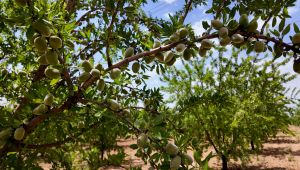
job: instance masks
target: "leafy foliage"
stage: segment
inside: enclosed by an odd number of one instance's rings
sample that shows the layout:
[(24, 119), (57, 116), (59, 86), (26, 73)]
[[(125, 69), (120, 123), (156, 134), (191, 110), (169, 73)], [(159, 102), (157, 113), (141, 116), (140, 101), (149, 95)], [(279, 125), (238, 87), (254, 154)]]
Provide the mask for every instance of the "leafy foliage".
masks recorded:
[[(186, 63), (183, 69), (179, 69), (173, 68), (169, 70), (163, 80), (169, 84), (163, 89), (171, 95), (169, 101), (176, 104), (173, 111), (175, 113), (171, 120), (176, 127), (180, 127), (185, 131), (181, 135), (174, 131), (175, 141), (184, 138), (187, 143), (184, 147), (186, 148), (190, 147), (202, 154), (209, 146), (214, 148), (216, 156), (220, 157), (223, 161), (227, 161), (231, 158), (237, 159), (246, 160), (253, 151), (259, 151), (262, 147), (263, 142), (270, 136), (276, 135), (279, 130), (289, 133), (288, 127), (289, 121), (288, 113), (292, 110), (287, 105), (292, 102), (284, 96), (286, 90), (281, 83), (289, 81), (296, 77), (286, 74), (279, 73), (279, 66), (285, 64), (288, 60), (276, 63), (272, 60), (263, 63), (259, 62), (258, 58), (253, 56), (243, 57), (240, 56), (240, 51), (233, 51), (232, 55), (226, 55), (225, 49), (220, 49), (218, 57), (210, 56), (207, 58), (194, 60), (190, 63)], [(176, 94), (172, 93), (176, 90)]]
[[(265, 138), (276, 133), (278, 129), (285, 130), (288, 122), (286, 114), (289, 101), (283, 97), (284, 88), (280, 83), (292, 80), (294, 76), (282, 75), (278, 71), (279, 65), (287, 63), (274, 63), (275, 59), (282, 56), (293, 56), (294, 60), (293, 70), (300, 74), (299, 55), (300, 36), (297, 24), (286, 24), (286, 19), (290, 17), (287, 9), (295, 5), (295, 0), (280, 1), (276, 0), (261, 1), (186, 0), (183, 7), (167, 20), (151, 17), (142, 9), (149, 1), (143, 0), (89, 0), (85, 1), (71, 0), (64, 1), (42, 0), (2, 0), (0, 6), (0, 167), (4, 169), (41, 169), (39, 162), (51, 163), (53, 169), (71, 169), (83, 165), (90, 169), (96, 169), (110, 165), (121, 166), (124, 162), (126, 154), (117, 144), (118, 140), (130, 137), (143, 137), (144, 142), (131, 145), (137, 151), (137, 155), (156, 169), (182, 168), (187, 169), (194, 166), (189, 163), (191, 159), (186, 153), (190, 147), (195, 148), (194, 159), (202, 168), (208, 168), (208, 160), (215, 155), (211, 153), (202, 160), (202, 145), (207, 146), (207, 141), (203, 136), (210, 136), (219, 151), (219, 156), (247, 158), (248, 153), (247, 146), (251, 140), (258, 150)], [(171, 85), (164, 90), (175, 89), (183, 96), (171, 96), (177, 104), (173, 110), (167, 107), (160, 89), (150, 89), (146, 83), (150, 72), (155, 72), (159, 75), (177, 74), (171, 66), (181, 58), (188, 60), (193, 58), (195, 68), (185, 65), (186, 72), (178, 70), (182, 80), (167, 79)], [(203, 22), (204, 34), (197, 37), (190, 25), (185, 23), (188, 13), (197, 7), (202, 5), (211, 6), (205, 13), (210, 14), (222, 29), (209, 22)], [(216, 44), (210, 39), (220, 39), (220, 46), (232, 46), (245, 50), (249, 55), (254, 50), (258, 52), (272, 52), (274, 59), (260, 66), (250, 57), (239, 57), (240, 52), (235, 52), (232, 58), (222, 57), (223, 49), (218, 49)], [(214, 49), (221, 50), (220, 57), (200, 61), (198, 56), (210, 55)], [(257, 31), (257, 19), (264, 21), (263, 27)], [(166, 146), (173, 146), (176, 154), (170, 155)], [(244, 134), (232, 141), (230, 135), (236, 136), (238, 130)], [(248, 23), (247, 15), (253, 15), (254, 19)], [(200, 86), (194, 86), (194, 79), (200, 82)], [(206, 62), (211, 63), (213, 67), (206, 67)], [(220, 134), (224, 139), (223, 144), (219, 140)], [(198, 124), (194, 124), (194, 119), (199, 120)], [(137, 63), (132, 71), (132, 63)], [(231, 145), (226, 148), (224, 142)], [(195, 129), (191, 129), (189, 124), (193, 125)]]

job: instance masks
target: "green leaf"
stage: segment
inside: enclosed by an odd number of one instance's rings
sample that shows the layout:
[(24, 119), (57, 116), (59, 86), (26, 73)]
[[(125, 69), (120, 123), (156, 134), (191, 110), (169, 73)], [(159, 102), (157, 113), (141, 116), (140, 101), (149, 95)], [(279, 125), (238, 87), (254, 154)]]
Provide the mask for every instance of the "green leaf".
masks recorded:
[(277, 37), (281, 36), (280, 35), (280, 34), (276, 29), (274, 30), (270, 30), (271, 33)]
[(236, 30), (238, 28), (239, 24), (236, 20), (232, 20), (228, 23), (227, 27), (231, 30)]
[(295, 33), (299, 33), (300, 32), (299, 28), (295, 22), (293, 25)]
[(280, 32), (284, 29), (285, 25), (285, 19), (282, 19), (279, 25), (279, 27), (278, 31)]
[(50, 83), (51, 86), (53, 86), (58, 83), (60, 79), (52, 79)]
[(282, 35), (283, 36), (284, 36), (289, 33), (290, 29), (290, 24), (288, 24), (288, 26), (283, 30)]
[(131, 144), (130, 147), (132, 149), (138, 149), (138, 145), (136, 144)]
[(276, 27), (275, 26), (277, 22), (277, 20), (275, 16), (272, 21), (272, 27)]
[(207, 30), (210, 26), (207, 21), (202, 21), (202, 25), (205, 30)]
[(283, 13), (285, 16), (289, 16), (287, 7), (284, 7), (283, 12)]

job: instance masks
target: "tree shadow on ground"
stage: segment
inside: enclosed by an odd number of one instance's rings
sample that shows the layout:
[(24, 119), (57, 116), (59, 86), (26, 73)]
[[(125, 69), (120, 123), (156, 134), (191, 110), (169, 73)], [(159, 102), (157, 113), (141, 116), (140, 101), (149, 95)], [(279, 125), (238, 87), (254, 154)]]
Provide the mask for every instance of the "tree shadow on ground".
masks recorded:
[(259, 155), (268, 156), (280, 156), (284, 157), (287, 154), (289, 154), (293, 156), (300, 156), (300, 150), (293, 151), (293, 150), (282, 147), (280, 148), (265, 148), (261, 150), (263, 151), (259, 153)]
[(279, 138), (277, 139), (270, 139), (266, 142), (272, 144), (296, 144), (300, 143), (300, 141), (298, 141), (290, 139), (283, 138)]
[(255, 166), (250, 166), (242, 167), (241, 165), (237, 164), (232, 164), (229, 166), (229, 170), (286, 170), (286, 168), (282, 167), (277, 167), (267, 168), (261, 165)]

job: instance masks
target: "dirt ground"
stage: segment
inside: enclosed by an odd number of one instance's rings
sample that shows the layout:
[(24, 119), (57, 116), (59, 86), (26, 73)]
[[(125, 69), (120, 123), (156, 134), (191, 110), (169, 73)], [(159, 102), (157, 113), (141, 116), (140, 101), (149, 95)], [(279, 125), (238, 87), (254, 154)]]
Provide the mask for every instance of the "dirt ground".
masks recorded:
[[(290, 128), (295, 134), (295, 136), (291, 136), (284, 134), (280, 133), (273, 139), (269, 139), (267, 143), (264, 144), (262, 152), (256, 156), (253, 156), (250, 163), (248, 163), (244, 169), (249, 170), (300, 170), (300, 128), (295, 126), (291, 126)], [(127, 159), (128, 161), (124, 168), (110, 167), (105, 168), (102, 170), (120, 170), (128, 168), (131, 166), (141, 166), (143, 170), (147, 170), (149, 167), (148, 165), (144, 165), (144, 162), (134, 156), (135, 151), (129, 148), (130, 144), (134, 143), (134, 140), (130, 140), (126, 141), (120, 141), (120, 146), (124, 146), (125, 151), (128, 155)], [(221, 169), (221, 162), (216, 158), (212, 158), (209, 163), (209, 166), (214, 169)], [(229, 167), (233, 170), (237, 170), (242, 169), (240, 165), (236, 163), (229, 163)]]
[[(300, 127), (292, 126), (290, 128), (295, 134), (295, 136), (291, 136), (284, 134), (280, 133), (273, 139), (269, 139), (264, 145), (262, 152), (256, 156), (252, 156), (251, 161), (242, 169), (250, 170), (300, 170)], [(121, 170), (128, 169), (131, 167), (142, 167), (143, 170), (147, 170), (149, 167), (149, 165), (145, 165), (144, 162), (135, 156), (135, 150), (132, 150), (129, 146), (135, 142), (135, 140), (126, 140), (124, 141), (120, 141), (119, 145), (124, 147), (126, 155), (128, 153), (126, 164), (122, 167), (108, 167), (100, 169), (102, 170)], [(221, 162), (216, 158), (210, 159), (209, 166), (213, 169), (221, 169)], [(229, 163), (229, 169), (234, 170), (238, 170), (243, 168), (237, 163)], [(45, 164), (43, 167), (46, 170), (50, 169), (51, 166)]]

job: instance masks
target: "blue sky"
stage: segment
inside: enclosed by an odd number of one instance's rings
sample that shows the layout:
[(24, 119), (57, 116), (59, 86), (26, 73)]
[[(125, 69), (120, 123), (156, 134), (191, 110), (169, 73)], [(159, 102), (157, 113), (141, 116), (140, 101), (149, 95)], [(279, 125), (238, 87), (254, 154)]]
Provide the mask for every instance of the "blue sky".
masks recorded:
[[(145, 6), (144, 5), (144, 9), (150, 16), (166, 19), (170, 18), (167, 16), (170, 14), (172, 15), (176, 11), (182, 8), (184, 4), (184, 0), (160, 0), (156, 3), (150, 3)], [(189, 13), (185, 21), (185, 24), (191, 24), (196, 34), (196, 35), (200, 35), (205, 31), (202, 27), (202, 21), (207, 20), (207, 21), (211, 20), (213, 16), (211, 15), (205, 14), (206, 9), (210, 8), (208, 7), (210, 6), (199, 6)], [(287, 20), (287, 23), (293, 23), (295, 22), (300, 28), (300, 18), (296, 15), (299, 15), (300, 9), (300, 0), (297, 0), (296, 5), (296, 6), (289, 9), (289, 13), (292, 17), (293, 18)], [(155, 72), (151, 73), (150, 72), (151, 78), (147, 81), (149, 87), (156, 87), (162, 86), (166, 85), (159, 81), (159, 77), (157, 76)], [(284, 86), (292, 88), (298, 86), (299, 88), (300, 80), (300, 76), (296, 76), (298, 77)], [(286, 72), (294, 73), (292, 68), (293, 62), (291, 61), (286, 65), (282, 67), (281, 66), (281, 71), (285, 73)], [(175, 63), (175, 67), (180, 67), (182, 65), (180, 60)], [(264, 23), (260, 20), (259, 19), (259, 29), (262, 25)], [(288, 38), (287, 41), (289, 41)], [(208, 5), (210, 4), (209, 2)]]

